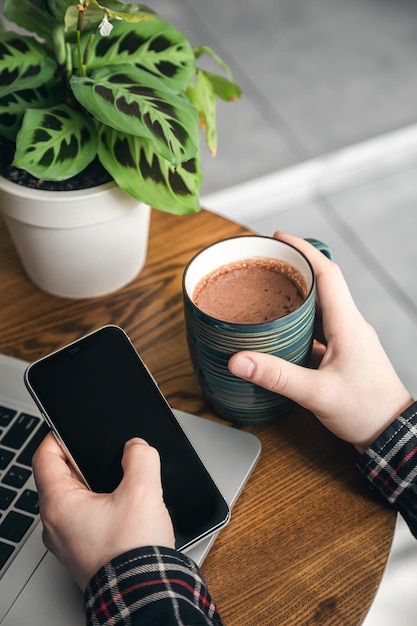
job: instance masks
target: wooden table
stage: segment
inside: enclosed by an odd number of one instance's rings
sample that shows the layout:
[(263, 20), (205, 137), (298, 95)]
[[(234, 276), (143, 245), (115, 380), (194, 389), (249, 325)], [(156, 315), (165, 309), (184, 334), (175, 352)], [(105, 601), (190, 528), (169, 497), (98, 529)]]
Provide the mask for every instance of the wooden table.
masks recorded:
[[(300, 409), (275, 425), (246, 428), (259, 437), (263, 447), (261, 459), (233, 510), (231, 522), (219, 535), (202, 568), (225, 624), (246, 626), (277, 625), (355, 626), (361, 623), (373, 599), (385, 565), (393, 534), (395, 513), (375, 498), (355, 469), (356, 453), (352, 447), (338, 440), (325, 430), (310, 413)], [(173, 407), (210, 418), (216, 419), (202, 398), (187, 352), (182, 309), (181, 276), (185, 264), (198, 249), (218, 239), (247, 232), (243, 227), (206, 211), (182, 218), (154, 211), (147, 264), (135, 281), (115, 294), (93, 300), (73, 301), (50, 296), (39, 291), (26, 279), (4, 227), (0, 223), (0, 352), (26, 360), (33, 360), (104, 324), (115, 323), (127, 331)]]

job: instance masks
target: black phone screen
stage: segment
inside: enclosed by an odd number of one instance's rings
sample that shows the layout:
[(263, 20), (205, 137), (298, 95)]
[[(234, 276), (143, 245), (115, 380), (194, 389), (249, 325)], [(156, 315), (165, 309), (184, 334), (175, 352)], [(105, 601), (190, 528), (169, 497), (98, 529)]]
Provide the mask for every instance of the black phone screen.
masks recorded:
[(161, 458), (161, 469), (164, 498), (173, 522), (177, 548), (183, 548), (224, 525), (229, 515), (228, 506), (181, 428), (167, 403), (123, 330), (115, 326), (106, 326), (30, 366), (26, 373), (26, 383), (30, 391), (66, 446), (91, 489), (98, 492), (111, 492), (118, 486), (123, 474), (121, 464), (124, 442), (135, 436), (141, 437), (158, 450)]

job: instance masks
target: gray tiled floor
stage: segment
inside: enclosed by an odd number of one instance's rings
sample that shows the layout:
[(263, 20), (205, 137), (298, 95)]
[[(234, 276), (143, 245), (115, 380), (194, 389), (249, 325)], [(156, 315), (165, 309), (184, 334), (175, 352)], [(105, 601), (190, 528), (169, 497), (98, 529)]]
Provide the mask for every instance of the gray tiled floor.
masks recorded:
[(289, 165), (297, 161), (323, 154), (405, 126), (414, 121), (417, 89), (417, 6), (413, 0), (261, 0), (255, 2), (227, 0), (153, 0), (152, 6), (186, 33), (194, 44), (208, 43), (218, 51), (230, 65), (245, 94), (242, 102), (221, 107), (219, 155), (214, 161), (205, 155), (205, 193)]

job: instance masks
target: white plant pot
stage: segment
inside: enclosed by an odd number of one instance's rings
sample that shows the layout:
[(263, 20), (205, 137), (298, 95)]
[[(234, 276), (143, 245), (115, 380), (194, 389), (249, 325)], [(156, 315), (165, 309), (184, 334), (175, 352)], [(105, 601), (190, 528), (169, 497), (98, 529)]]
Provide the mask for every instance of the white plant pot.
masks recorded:
[(0, 176), (0, 208), (24, 268), (31, 281), (42, 290), (57, 296), (72, 298), (87, 298), (99, 296), (113, 292), (127, 284), (141, 271), (146, 259), (150, 218), (150, 207), (139, 202), (123, 191), (113, 182), (93, 188), (77, 191), (52, 191), (34, 190), (15, 184)]

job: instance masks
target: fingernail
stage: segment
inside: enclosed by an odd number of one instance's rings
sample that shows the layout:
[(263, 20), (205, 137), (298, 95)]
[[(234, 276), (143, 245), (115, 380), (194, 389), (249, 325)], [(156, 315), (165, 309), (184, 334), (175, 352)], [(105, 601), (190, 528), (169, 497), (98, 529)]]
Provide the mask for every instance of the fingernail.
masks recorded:
[(232, 373), (239, 377), (246, 378), (251, 378), (255, 368), (255, 365), (253, 361), (247, 357), (242, 356), (233, 361)]

